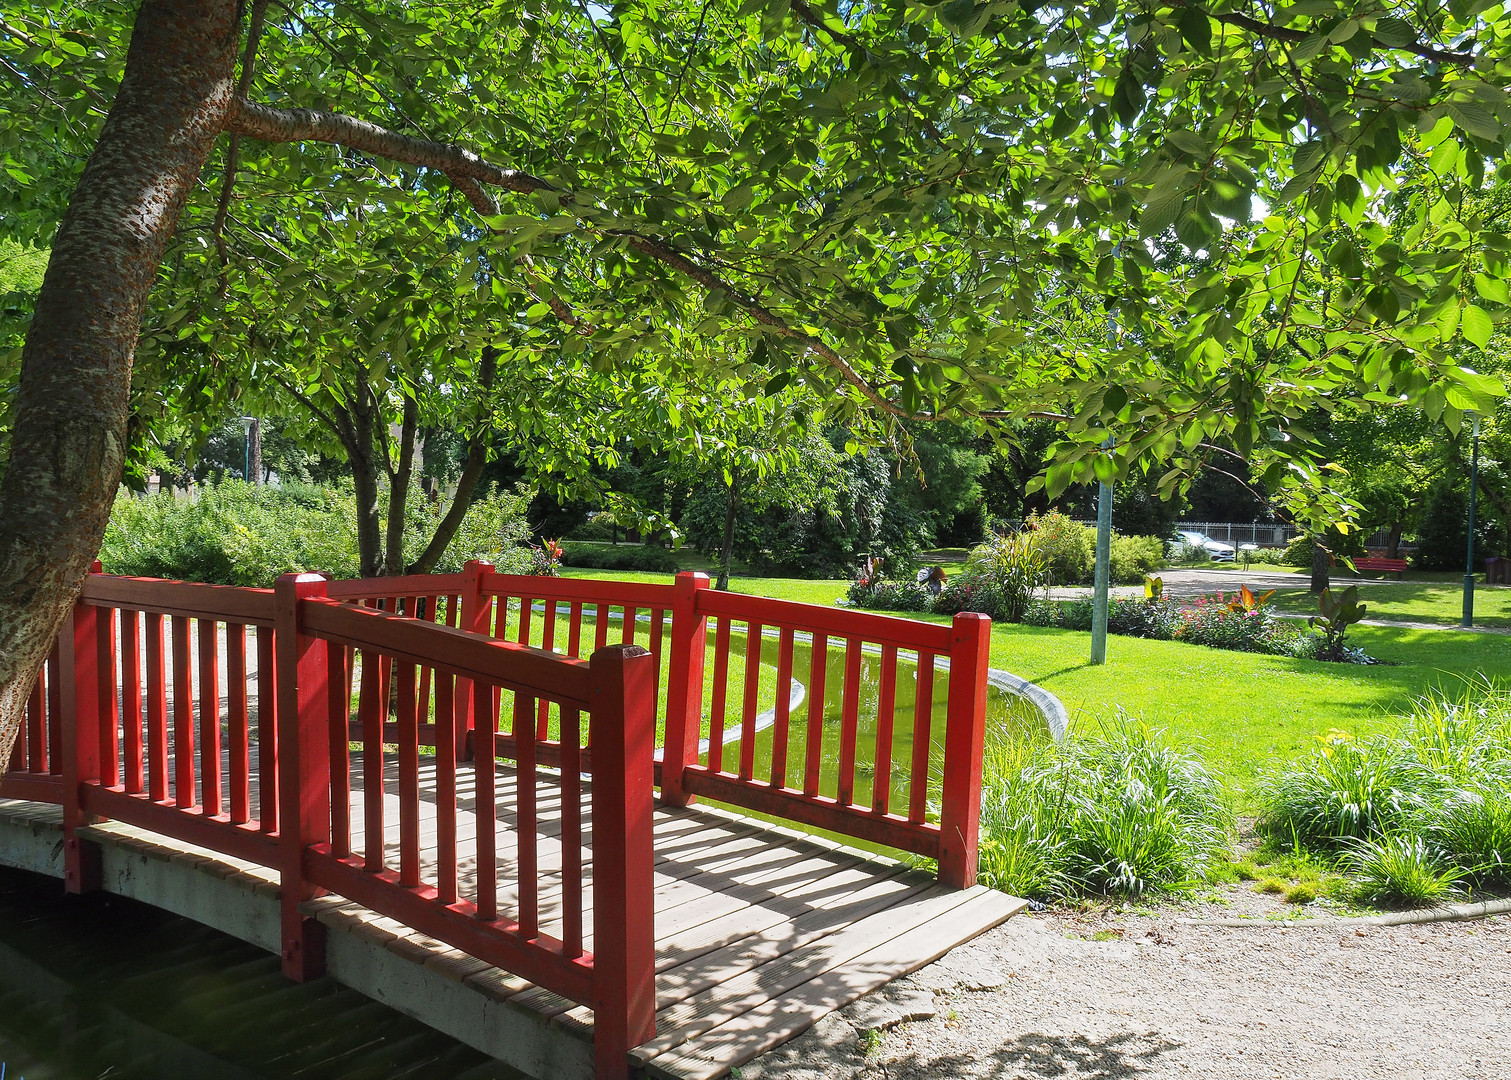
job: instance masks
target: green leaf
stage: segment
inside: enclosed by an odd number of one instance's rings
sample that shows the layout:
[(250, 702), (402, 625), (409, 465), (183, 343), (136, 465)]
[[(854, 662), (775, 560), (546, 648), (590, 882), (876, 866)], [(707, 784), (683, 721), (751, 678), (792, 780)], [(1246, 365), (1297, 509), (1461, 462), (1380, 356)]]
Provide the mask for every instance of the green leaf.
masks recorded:
[(1488, 140), (1497, 140), (1500, 134), (1500, 124), (1489, 110), (1480, 104), (1472, 102), (1451, 102), (1447, 104), (1448, 113), (1460, 128), (1470, 134)]
[(1465, 339), (1482, 349), (1487, 346), (1494, 332), (1493, 321), (1487, 312), (1478, 306), (1470, 304), (1464, 309), (1460, 321), (1462, 333)]

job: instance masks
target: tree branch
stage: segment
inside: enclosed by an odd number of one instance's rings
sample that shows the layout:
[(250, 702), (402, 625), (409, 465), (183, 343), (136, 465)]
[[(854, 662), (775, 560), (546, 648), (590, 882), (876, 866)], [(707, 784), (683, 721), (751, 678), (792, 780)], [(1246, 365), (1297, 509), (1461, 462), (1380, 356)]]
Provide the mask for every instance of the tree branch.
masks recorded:
[[(233, 132), (228, 141), (223, 182), (212, 227), (212, 233), (220, 264), (220, 293), (223, 297), (229, 290), (228, 274), (229, 258), (224, 237), (224, 230), (229, 210), (232, 192), (238, 173), (240, 136)], [(251, 9), (247, 40), (241, 63), (241, 68), (235, 96), (240, 100), (246, 97), (254, 75), (256, 54), (263, 28), (268, 0), (255, 0)]]
[[(497, 205), (482, 184), (520, 194), (550, 191), (567, 197), (572, 193), (530, 173), (499, 167), (458, 145), (411, 137), (353, 117), (319, 110), (270, 108), (241, 98), (233, 104), (226, 130), (270, 142), (312, 141), (333, 143), (421, 167), (431, 168), (448, 176), (479, 213), (489, 217), (498, 212)], [(637, 251), (704, 286), (725, 293), (734, 305), (780, 336), (800, 344), (832, 366), (875, 407), (894, 417), (923, 420), (934, 419), (926, 415), (914, 416), (886, 398), (851, 366), (838, 352), (819, 337), (791, 326), (764, 304), (737, 289), (713, 271), (666, 244), (626, 229), (607, 230), (607, 235), (622, 238)]]
[(355, 432), (351, 429), (349, 423), (343, 424), (344, 418), (337, 419), (337, 414), (330, 413), (323, 409), (311, 398), (300, 391), (280, 375), (275, 374), (271, 376), (274, 381), (330, 429), (343, 444), (349, 448), (355, 444), (356, 440)]
[[(1310, 36), (1307, 32), (1273, 25), (1236, 13), (1217, 13), (1180, 0), (1176, 0), (1179, 6), (1190, 7), (1200, 11), (1219, 22), (1245, 30), (1257, 36), (1294, 44)], [(1398, 46), (1388, 44), (1376, 38), (1370, 38), (1372, 47), (1383, 50), (1399, 49), (1432, 61), (1460, 66), (1471, 66), (1477, 58), (1473, 52), (1450, 52), (1414, 41)]]

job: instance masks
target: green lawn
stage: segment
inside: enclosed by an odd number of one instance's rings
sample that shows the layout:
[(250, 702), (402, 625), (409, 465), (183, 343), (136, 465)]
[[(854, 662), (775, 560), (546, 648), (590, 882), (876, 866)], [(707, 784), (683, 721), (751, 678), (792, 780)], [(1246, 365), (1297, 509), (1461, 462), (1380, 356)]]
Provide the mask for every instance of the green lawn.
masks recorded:
[[(1204, 647), (1114, 636), (1109, 640), (1107, 665), (1089, 666), (1088, 633), (997, 624), (993, 629), (992, 664), (1045, 686), (1064, 701), (1075, 722), (1085, 726), (1123, 710), (1171, 731), (1178, 740), (1201, 752), (1244, 802), (1257, 774), (1274, 762), (1295, 756), (1311, 744), (1313, 737), (1335, 728), (1357, 733), (1390, 725), (1389, 715), (1407, 708), (1413, 698), (1437, 688), (1453, 689), (1482, 676), (1511, 682), (1511, 641), (1500, 635), (1383, 627), (1355, 627), (1348, 638), (1390, 664), (1375, 666), (1342, 665), (1208, 649)], [(849, 582), (743, 578), (731, 581), (737, 591), (830, 605), (843, 594)], [(666, 582), (667, 575), (583, 572), (573, 576)], [(1498, 589), (1500, 603), (1511, 597), (1511, 589)]]
[[(1392, 583), (1335, 574), (1332, 582), (1335, 589), (1358, 585), (1361, 599), (1368, 604), (1368, 618), (1458, 625), (1462, 614), (1462, 577), (1444, 577), (1440, 580), (1408, 581), (1401, 583)], [(1475, 588), (1475, 621), (1477, 625), (1492, 627), (1511, 627), (1511, 586), (1490, 586), (1480, 583)], [(1316, 614), (1318, 600), (1305, 588), (1277, 590), (1272, 600), (1281, 611)]]

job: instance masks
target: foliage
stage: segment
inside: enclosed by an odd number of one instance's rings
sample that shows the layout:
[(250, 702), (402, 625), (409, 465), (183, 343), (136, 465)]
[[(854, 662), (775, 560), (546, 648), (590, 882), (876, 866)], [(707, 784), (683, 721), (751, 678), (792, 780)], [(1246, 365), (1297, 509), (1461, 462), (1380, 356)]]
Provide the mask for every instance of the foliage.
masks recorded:
[(572, 541), (561, 541), (563, 565), (576, 568), (591, 568), (605, 570), (623, 570), (674, 573), (679, 569), (676, 557), (667, 549), (651, 545), (614, 545)]
[[(326, 571), (341, 579), (359, 576), (351, 489), (333, 489), (291, 484), (280, 487), (252, 487), (238, 480), (200, 487), (193, 498), (165, 492), (151, 496), (118, 496), (100, 555), (106, 572), (244, 586), (270, 586), (279, 574), (303, 571)], [(523, 513), (529, 496), (518, 493), (492, 493), (473, 502), (445, 562), (437, 569), (454, 573), (469, 557), (492, 560), (501, 570), (518, 572), (528, 565), (528, 554), (518, 546), (527, 534)], [(425, 504), (408, 509), (405, 543), (416, 549), (424, 543), (439, 511)]]
[(1076, 735), (1063, 745), (1025, 745), (996, 740), (989, 746), (984, 773), (982, 810), (981, 879), (1016, 895), (1050, 898), (1080, 893), (1114, 893), (1135, 896), (1190, 887), (1205, 878), (1227, 847), (1233, 820), (1220, 785), (1194, 755), (1175, 749), (1163, 733), (1123, 716), (1096, 735)]
[[(1027, 531), (995, 537), (973, 549), (966, 563), (967, 575), (986, 579), (993, 587), (997, 610), (985, 613), (994, 618), (1016, 623), (1022, 621), (1035, 590), (1047, 583), (1050, 561), (1039, 533)], [(948, 604), (953, 606), (957, 599), (952, 597)]]
[[(1157, 596), (1109, 598), (1108, 630), (1115, 634), (1203, 645), (1215, 648), (1314, 659), (1323, 659), (1317, 639), (1292, 623), (1277, 618), (1269, 606), (1249, 593), (1247, 603), (1242, 591), (1230, 599), (1221, 594), (1189, 601), (1163, 598), (1162, 586)], [(1062, 601), (1045, 600), (1032, 603), (1023, 620), (1031, 625), (1089, 631), (1092, 625), (1094, 600), (1086, 598)], [(1352, 662), (1368, 662), (1368, 658), (1345, 653), (1336, 658)]]
[(1057, 511), (1051, 511), (1041, 516), (1031, 514), (1024, 528), (1031, 534), (1035, 549), (1045, 558), (1048, 580), (1051, 585), (1076, 584), (1088, 579), (1092, 566), (1094, 543), (1089, 529)]
[(564, 552), (558, 541), (544, 538), (539, 544), (529, 546), (530, 562), (529, 573), (538, 576), (559, 576), (559, 570)]
[(1163, 567), (1166, 561), (1164, 543), (1158, 536), (1126, 536), (1114, 532), (1111, 539), (1109, 554), (1110, 580), (1115, 584), (1139, 584), (1153, 571)]
[(1358, 587), (1351, 585), (1335, 595), (1331, 588), (1323, 590), (1318, 599), (1321, 614), (1308, 619), (1310, 625), (1322, 629), (1322, 659), (1338, 660), (1343, 658), (1345, 649), (1344, 638), (1348, 627), (1363, 620), (1367, 613), (1367, 605), (1359, 601)]

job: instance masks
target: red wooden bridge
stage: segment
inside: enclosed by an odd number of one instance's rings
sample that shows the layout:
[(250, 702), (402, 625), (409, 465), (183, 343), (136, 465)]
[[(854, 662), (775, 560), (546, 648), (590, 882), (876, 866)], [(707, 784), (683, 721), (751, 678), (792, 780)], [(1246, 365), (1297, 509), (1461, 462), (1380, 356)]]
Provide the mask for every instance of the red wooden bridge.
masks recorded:
[(104, 888), (148, 900), (279, 950), (291, 978), (332, 974), (538, 1076), (717, 1077), (843, 1005), (1011, 916), (1022, 902), (974, 885), (990, 622), (965, 613), (948, 626), (712, 591), (698, 574), (660, 585), (506, 576), (473, 562), (460, 574), (344, 582), (290, 574), (265, 591), (92, 574), (35, 691), (0, 792), (0, 862), (61, 873), (70, 892)]

